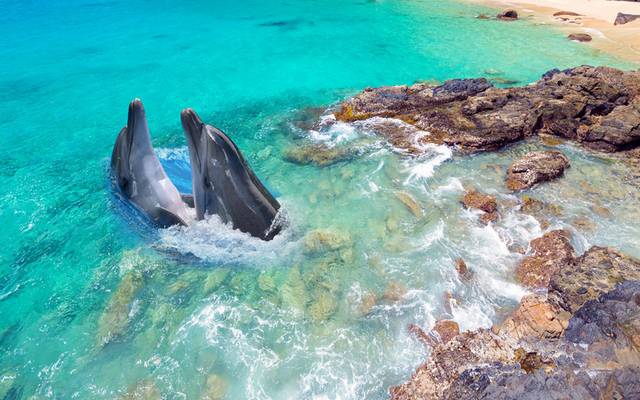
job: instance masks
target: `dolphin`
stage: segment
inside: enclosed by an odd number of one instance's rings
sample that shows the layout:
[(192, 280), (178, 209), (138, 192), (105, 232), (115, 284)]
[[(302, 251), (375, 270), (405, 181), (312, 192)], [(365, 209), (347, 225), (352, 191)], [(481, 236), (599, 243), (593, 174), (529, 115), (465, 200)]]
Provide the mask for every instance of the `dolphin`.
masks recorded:
[(193, 197), (197, 220), (203, 219), (205, 215), (216, 214), (226, 223), (231, 223), (234, 228), (265, 240), (271, 240), (282, 229), (276, 218), (280, 205), (259, 180), (246, 162), (238, 148), (224, 132), (210, 125), (206, 125), (192, 109), (187, 108), (181, 112), (181, 120), (188, 144), (192, 173)]
[(188, 216), (187, 207), (181, 195), (166, 174), (152, 147), (144, 108), (140, 99), (134, 99), (129, 105), (127, 125), (119, 132), (113, 151), (111, 161), (111, 173), (116, 187), (121, 195), (139, 210), (150, 218), (152, 222), (163, 228), (178, 224), (187, 226)]

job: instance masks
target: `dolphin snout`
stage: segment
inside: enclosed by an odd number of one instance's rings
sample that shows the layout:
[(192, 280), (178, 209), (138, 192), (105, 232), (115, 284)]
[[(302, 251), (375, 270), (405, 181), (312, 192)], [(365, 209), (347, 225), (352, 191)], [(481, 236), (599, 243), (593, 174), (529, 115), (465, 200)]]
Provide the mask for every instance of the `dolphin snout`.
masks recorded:
[(204, 124), (195, 111), (189, 107), (181, 111), (181, 120), (184, 133), (187, 139), (192, 165), (192, 170), (201, 167), (200, 153), (201, 141)]

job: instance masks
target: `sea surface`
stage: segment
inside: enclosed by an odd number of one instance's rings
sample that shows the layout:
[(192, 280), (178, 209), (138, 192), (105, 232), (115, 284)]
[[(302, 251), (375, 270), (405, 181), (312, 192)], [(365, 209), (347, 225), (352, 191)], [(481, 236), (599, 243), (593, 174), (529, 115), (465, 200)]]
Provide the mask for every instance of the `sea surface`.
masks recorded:
[[(439, 145), (427, 147), (424, 157), (410, 157), (392, 149), (364, 123), (349, 125), (331, 122), (332, 105), (368, 86), (486, 76), (501, 85), (530, 83), (549, 69), (589, 63), (631, 67), (583, 45), (567, 41), (561, 32), (526, 19), (509, 23), (474, 18), (496, 11), (448, 0), (283, 0), (195, 1), (5, 0), (0, 3), (0, 399), (385, 399), (390, 386), (405, 381), (430, 351), (406, 331), (409, 323), (427, 329), (439, 318), (454, 318), (464, 330), (489, 326), (510, 311), (526, 291), (514, 281), (513, 270), (530, 241), (548, 229), (564, 227), (572, 231), (578, 253), (593, 244), (610, 245), (640, 257), (639, 189), (624, 163), (565, 144), (556, 145), (570, 157), (572, 166), (564, 178), (533, 189), (530, 195), (555, 205), (558, 213), (545, 225), (518, 210), (518, 197), (504, 190), (504, 169), (517, 156), (548, 145), (533, 140), (496, 153), (460, 156)], [(215, 216), (186, 228), (154, 229), (111, 193), (108, 162), (118, 130), (126, 123), (128, 102), (137, 96), (145, 103), (155, 148), (169, 174), (184, 192), (190, 188), (188, 155), (179, 120), (180, 109), (191, 106), (208, 122), (228, 132), (259, 176), (282, 203), (288, 226), (273, 242), (262, 242), (224, 226)], [(503, 217), (495, 224), (484, 226), (458, 203), (465, 187), (477, 187), (501, 200)], [(296, 164), (285, 160), (286, 151), (320, 143), (348, 154), (342, 161), (326, 166)], [(472, 282), (459, 281), (453, 264), (461, 256), (475, 273)], [(411, 196), (420, 207), (412, 212), (401, 200)]]

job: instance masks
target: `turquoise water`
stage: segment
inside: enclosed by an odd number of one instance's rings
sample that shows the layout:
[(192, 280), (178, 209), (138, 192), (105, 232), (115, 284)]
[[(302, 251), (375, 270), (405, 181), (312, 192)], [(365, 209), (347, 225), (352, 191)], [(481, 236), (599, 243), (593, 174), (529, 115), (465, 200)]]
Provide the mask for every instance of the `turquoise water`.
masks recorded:
[[(515, 209), (493, 227), (478, 226), (475, 215), (459, 208), (462, 185), (478, 185), (509, 203), (515, 200), (502, 187), (503, 169), (519, 153), (540, 143), (523, 144), (501, 153), (459, 158), (436, 146), (422, 158), (410, 159), (392, 150), (364, 124), (311, 126), (329, 106), (367, 86), (484, 75), (524, 83), (537, 79), (545, 70), (585, 63), (623, 65), (580, 44), (569, 42), (557, 31), (525, 21), (506, 23), (474, 19), (475, 14), (492, 11), (452, 1), (186, 1), (180, 2), (120, 1), (8, 1), (0, 3), (0, 370), (0, 398), (110, 399), (125, 398), (334, 399), (385, 398), (389, 386), (404, 381), (428, 352), (406, 332), (409, 322), (428, 328), (439, 316), (452, 317), (465, 329), (491, 325), (525, 293), (513, 282), (511, 271), (521, 256), (515, 249), (543, 232), (538, 223)], [(145, 227), (110, 194), (107, 165), (115, 136), (125, 122), (128, 101), (140, 96), (147, 109), (153, 141), (170, 175), (186, 188), (189, 184), (185, 143), (179, 123), (179, 109), (189, 106), (233, 137), (257, 173), (278, 197), (288, 214), (289, 226), (274, 242), (264, 243), (230, 230), (213, 218), (188, 228), (157, 231)], [(594, 243), (613, 245), (639, 256), (636, 182), (625, 180), (627, 168), (563, 144), (574, 164), (566, 178), (533, 191), (541, 198), (563, 204), (565, 211), (551, 226), (572, 228), (578, 250)], [(283, 159), (285, 150), (319, 141), (354, 152), (350, 159), (330, 166), (296, 165)], [(477, 279), (468, 285), (458, 281), (452, 264), (461, 255), (475, 271)], [(409, 193), (423, 209), (416, 217), (397, 198)], [(596, 198), (612, 212), (607, 217), (594, 213), (592, 205)], [(574, 223), (577, 217), (589, 217), (593, 226)]]

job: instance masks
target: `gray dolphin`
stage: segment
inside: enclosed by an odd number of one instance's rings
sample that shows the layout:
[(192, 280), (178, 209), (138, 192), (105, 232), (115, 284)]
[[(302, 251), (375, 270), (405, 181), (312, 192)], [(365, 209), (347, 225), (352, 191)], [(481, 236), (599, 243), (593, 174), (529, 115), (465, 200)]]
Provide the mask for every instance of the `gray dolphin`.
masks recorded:
[(231, 222), (234, 228), (265, 240), (271, 240), (281, 229), (280, 225), (275, 221), (280, 205), (258, 179), (244, 159), (238, 148), (225, 133), (212, 126), (204, 124), (192, 109), (184, 109), (181, 114), (182, 124), (188, 143), (192, 173), (193, 195), (197, 219), (203, 219), (205, 215), (216, 214), (226, 223)]
[(166, 174), (152, 147), (144, 108), (140, 100), (136, 99), (129, 104), (128, 123), (119, 133), (113, 150), (111, 162), (111, 172), (113, 176), (115, 185), (123, 197), (145, 214), (156, 224), (161, 227), (167, 227), (178, 224), (186, 225), (188, 218), (186, 206), (178, 191)]

